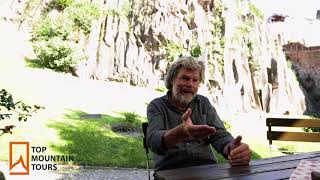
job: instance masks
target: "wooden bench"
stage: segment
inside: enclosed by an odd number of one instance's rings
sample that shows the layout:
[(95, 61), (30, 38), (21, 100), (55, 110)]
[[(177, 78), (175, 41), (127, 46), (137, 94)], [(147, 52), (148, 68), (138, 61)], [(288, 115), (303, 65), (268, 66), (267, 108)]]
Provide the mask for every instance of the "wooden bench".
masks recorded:
[(266, 125), (268, 126), (267, 137), (268, 141), (269, 139), (269, 145), (272, 145), (272, 141), (274, 140), (283, 141), (292, 141), (311, 142), (320, 142), (320, 132), (301, 132), (279, 131), (274, 131), (273, 132), (272, 127), (290, 127), (311, 128), (320, 128), (320, 119), (310, 119), (290, 118), (267, 118), (266, 121)]

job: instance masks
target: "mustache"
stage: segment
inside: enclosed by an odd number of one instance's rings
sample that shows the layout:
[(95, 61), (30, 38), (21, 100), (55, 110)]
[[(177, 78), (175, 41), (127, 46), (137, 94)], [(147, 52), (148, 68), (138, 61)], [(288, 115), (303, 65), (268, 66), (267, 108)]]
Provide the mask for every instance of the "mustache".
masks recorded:
[[(179, 90), (181, 91), (173, 91), (173, 93), (172, 94), (174, 99), (182, 104), (186, 105), (190, 103), (194, 98), (196, 96), (196, 92), (189, 91), (185, 91)], [(189, 95), (188, 97), (186, 93), (190, 93), (191, 94), (191, 98)]]

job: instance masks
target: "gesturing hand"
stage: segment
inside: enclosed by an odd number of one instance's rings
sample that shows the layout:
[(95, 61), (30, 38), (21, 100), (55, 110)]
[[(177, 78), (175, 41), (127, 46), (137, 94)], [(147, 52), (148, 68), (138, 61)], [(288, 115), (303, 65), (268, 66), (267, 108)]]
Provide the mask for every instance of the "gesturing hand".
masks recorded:
[(198, 139), (203, 138), (215, 133), (216, 129), (207, 125), (193, 125), (192, 121), (190, 117), (192, 112), (191, 108), (188, 108), (186, 112), (182, 115), (182, 124), (166, 131), (163, 136), (162, 141), (163, 139), (163, 143), (167, 148), (175, 146), (178, 143), (182, 142), (187, 139)]
[(248, 145), (244, 143), (241, 142), (242, 138), (241, 136), (237, 136), (229, 145), (230, 146), (230, 150), (228, 158), (230, 165), (233, 166), (248, 165), (250, 161), (251, 157), (251, 150), (250, 150)]
[(217, 130), (213, 127), (206, 125), (193, 125), (192, 121), (190, 117), (192, 112), (191, 108), (188, 108), (186, 112), (182, 115), (182, 122), (183, 128), (185, 132), (189, 137), (189, 138), (200, 139), (198, 138), (203, 138), (215, 133), (216, 131)]

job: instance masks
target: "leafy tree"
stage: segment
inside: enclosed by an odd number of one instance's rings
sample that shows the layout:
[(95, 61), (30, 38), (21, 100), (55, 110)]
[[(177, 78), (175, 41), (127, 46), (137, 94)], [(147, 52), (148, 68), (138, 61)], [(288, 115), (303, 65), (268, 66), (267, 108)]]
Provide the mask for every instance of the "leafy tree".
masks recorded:
[(201, 47), (198, 45), (194, 46), (193, 46), (190, 52), (191, 56), (196, 57), (194, 58), (198, 58), (201, 54)]
[[(13, 113), (17, 115), (19, 121), (27, 121), (28, 118), (31, 117), (32, 113), (36, 113), (39, 109), (43, 109), (43, 107), (41, 106), (36, 105), (30, 106), (21, 101), (15, 102), (12, 96), (9, 92), (4, 89), (3, 88), (0, 92), (0, 120), (9, 119), (12, 117)], [(4, 126), (6, 127), (0, 129), (3, 132), (0, 132), (0, 136), (6, 133), (8, 133), (12, 134), (12, 131), (11, 131), (14, 127), (14, 125)]]
[(168, 40), (166, 43), (164, 48), (165, 48), (167, 59), (171, 62), (172, 62), (180, 56), (181, 56), (181, 55), (183, 51), (183, 46), (180, 44), (178, 44), (172, 41)]

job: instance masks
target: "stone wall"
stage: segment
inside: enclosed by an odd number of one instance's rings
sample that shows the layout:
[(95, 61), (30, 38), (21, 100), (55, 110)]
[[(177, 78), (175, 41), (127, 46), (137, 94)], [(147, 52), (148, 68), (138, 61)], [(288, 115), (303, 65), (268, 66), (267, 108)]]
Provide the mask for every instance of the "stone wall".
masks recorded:
[(309, 47), (304, 45), (300, 43), (289, 43), (283, 46), (283, 47), (287, 57), (292, 61), (294, 70), (295, 70), (297, 75), (301, 82), (301, 83), (307, 91), (318, 99), (317, 97), (320, 97), (320, 46), (313, 46)]

